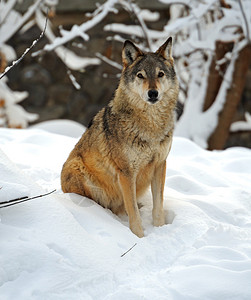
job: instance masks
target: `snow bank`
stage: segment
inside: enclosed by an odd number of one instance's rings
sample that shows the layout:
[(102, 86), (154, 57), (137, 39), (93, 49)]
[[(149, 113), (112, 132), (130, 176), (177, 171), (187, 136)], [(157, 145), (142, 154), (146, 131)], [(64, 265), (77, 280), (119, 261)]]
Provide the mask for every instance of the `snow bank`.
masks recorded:
[[(201, 299), (251, 299), (251, 150), (240, 148), (233, 148), (223, 151), (207, 152), (185, 138), (175, 138), (168, 162), (165, 195), (166, 226), (154, 228), (151, 223), (151, 196), (149, 191), (142, 199), (144, 205), (140, 210), (146, 237), (139, 239), (130, 232), (127, 217), (119, 218), (87, 198), (72, 194), (63, 194), (60, 189), (60, 171), (63, 163), (78, 139), (38, 129), (18, 130), (0, 128), (0, 200), (25, 195), (34, 196), (57, 188), (57, 192), (51, 195), (7, 208), (0, 209), (0, 299), (92, 299), (121, 300), (156, 299), (160, 300)], [(133, 246), (131, 250), (122, 257), (120, 256)]]
[(28, 128), (37, 129), (41, 129), (49, 132), (63, 135), (75, 138), (79, 138), (82, 135), (86, 128), (81, 124), (77, 122), (70, 120), (64, 120), (61, 119), (57, 120), (52, 120), (41, 122), (37, 124), (31, 126)]

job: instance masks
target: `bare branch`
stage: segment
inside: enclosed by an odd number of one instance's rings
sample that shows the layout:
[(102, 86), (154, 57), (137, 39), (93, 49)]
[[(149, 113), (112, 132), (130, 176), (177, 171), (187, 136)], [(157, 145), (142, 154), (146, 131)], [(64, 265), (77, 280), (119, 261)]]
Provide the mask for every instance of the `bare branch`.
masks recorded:
[(26, 196), (19, 198), (6, 201), (2, 202), (0, 202), (0, 208), (5, 208), (11, 206), (31, 200), (43, 197), (51, 194), (55, 192), (57, 190), (55, 189), (52, 191), (47, 193), (32, 197), (28, 197)]
[(125, 256), (128, 252), (132, 250), (137, 244), (136, 242), (133, 246), (120, 256), (122, 257)]
[(37, 44), (44, 35), (47, 26), (48, 16), (47, 14), (46, 19), (46, 20), (44, 28), (39, 37), (35, 40), (33, 42), (31, 46), (25, 50), (26, 51), (22, 54), (20, 58), (12, 62), (12, 64), (10, 66), (6, 67), (5, 71), (0, 75), (0, 79), (1, 79), (15, 66), (22, 61), (26, 54), (30, 52), (33, 47)]

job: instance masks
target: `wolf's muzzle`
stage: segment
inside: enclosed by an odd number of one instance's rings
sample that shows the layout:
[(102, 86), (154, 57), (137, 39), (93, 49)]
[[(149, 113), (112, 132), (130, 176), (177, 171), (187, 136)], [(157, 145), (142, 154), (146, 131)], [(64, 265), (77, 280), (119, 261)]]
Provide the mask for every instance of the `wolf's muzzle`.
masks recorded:
[(158, 91), (154, 89), (152, 89), (148, 91), (148, 101), (152, 103), (154, 103), (158, 101)]

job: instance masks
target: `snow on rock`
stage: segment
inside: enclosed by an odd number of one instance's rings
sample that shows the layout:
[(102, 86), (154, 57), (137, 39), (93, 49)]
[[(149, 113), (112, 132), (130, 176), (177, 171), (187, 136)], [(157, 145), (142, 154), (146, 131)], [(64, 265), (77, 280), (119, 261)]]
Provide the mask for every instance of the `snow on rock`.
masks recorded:
[(51, 132), (49, 123), (45, 131), (40, 129), (17, 130), (11, 129), (0, 129), (0, 187), (0, 197), (9, 197), (7, 190), (12, 187), (16, 194), (20, 187), (20, 195), (28, 193), (30, 197), (58, 188), (56, 193), (11, 207), (0, 209), (0, 298), (5, 300), (14, 299), (92, 299), (121, 300), (156, 299), (160, 300), (201, 299), (251, 299), (251, 150), (242, 148), (233, 148), (222, 151), (207, 152), (185, 138), (174, 138), (172, 150), (167, 160), (167, 171), (164, 208), (166, 215), (166, 225), (158, 228), (152, 227), (151, 208), (151, 195), (149, 190), (141, 200), (144, 206), (140, 209), (146, 236), (140, 240), (129, 230), (127, 217), (118, 217), (89, 199), (75, 194), (63, 194), (60, 188), (60, 173), (62, 165), (78, 139), (62, 135), (62, 128), (67, 128), (67, 123), (58, 124), (57, 134)]

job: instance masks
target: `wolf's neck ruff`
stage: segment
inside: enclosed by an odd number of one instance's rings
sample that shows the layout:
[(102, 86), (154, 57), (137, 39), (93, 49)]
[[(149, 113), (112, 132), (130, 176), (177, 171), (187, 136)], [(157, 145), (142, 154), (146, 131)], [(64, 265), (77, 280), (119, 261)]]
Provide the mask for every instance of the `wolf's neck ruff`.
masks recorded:
[(154, 105), (149, 104), (144, 101), (135, 95), (128, 95), (128, 91), (118, 88), (117, 92), (118, 96), (116, 96), (112, 102), (111, 113), (120, 119), (120, 123), (119, 127), (127, 127), (127, 123), (130, 123), (130, 126), (136, 127), (142, 136), (147, 131), (147, 137), (155, 141), (157, 140), (161, 141), (167, 134), (172, 135), (173, 128), (174, 122), (174, 112), (175, 104), (173, 101), (167, 102), (163, 100), (158, 103)]

